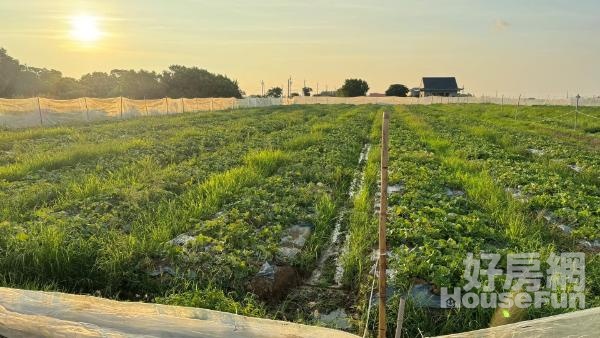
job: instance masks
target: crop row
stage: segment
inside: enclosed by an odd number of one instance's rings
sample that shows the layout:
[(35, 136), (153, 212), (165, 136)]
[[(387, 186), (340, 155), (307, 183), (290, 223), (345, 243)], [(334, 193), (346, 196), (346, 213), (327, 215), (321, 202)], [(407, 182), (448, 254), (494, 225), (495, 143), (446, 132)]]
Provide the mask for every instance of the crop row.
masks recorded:
[[(235, 311), (246, 298), (247, 283), (265, 261), (273, 263), (285, 231), (294, 224), (310, 224), (312, 234), (301, 253), (288, 263), (303, 272), (310, 270), (328, 238), (338, 205), (344, 202), (358, 156), (369, 131), (373, 108), (315, 107), (295, 107), (215, 113), (202, 115), (194, 114), (82, 126), (8, 132), (2, 135), (0, 177), (1, 193), (0, 268), (3, 285), (33, 288), (48, 288), (74, 292), (96, 293), (111, 297), (152, 300), (155, 296), (168, 295), (158, 301), (181, 304), (187, 299), (196, 299), (195, 305)], [(245, 312), (260, 316), (261, 307), (250, 301)], [(191, 239), (181, 243), (177, 238)]]
[[(464, 260), (469, 253), (500, 253), (503, 258), (498, 266), (506, 265), (507, 253), (541, 253), (542, 269), (547, 267), (544, 262), (551, 253), (581, 251), (587, 252), (586, 306), (598, 306), (600, 302), (600, 263), (591, 243), (598, 239), (600, 220), (598, 181), (598, 156), (582, 138), (594, 138), (594, 135), (569, 136), (532, 129), (519, 122), (505, 123), (506, 118), (499, 108), (486, 105), (450, 106), (395, 107), (390, 128), (390, 201), (388, 232), (390, 285), (394, 291), (388, 307), (388, 318), (396, 318), (397, 300), (400, 296), (408, 298), (404, 329), (405, 336), (436, 335), (478, 329), (520, 319), (541, 317), (566, 311), (549, 307), (532, 308), (525, 312), (511, 312), (509, 318), (497, 315), (494, 309), (439, 309), (439, 294), (442, 287), (454, 288), (466, 285)], [(360, 309), (366, 311), (371, 282), (363, 273)], [(362, 223), (371, 224), (370, 229), (375, 229), (376, 214)], [(371, 249), (376, 245), (371, 237)], [(367, 325), (376, 326), (372, 319)], [(388, 329), (395, 329), (392, 321)]]

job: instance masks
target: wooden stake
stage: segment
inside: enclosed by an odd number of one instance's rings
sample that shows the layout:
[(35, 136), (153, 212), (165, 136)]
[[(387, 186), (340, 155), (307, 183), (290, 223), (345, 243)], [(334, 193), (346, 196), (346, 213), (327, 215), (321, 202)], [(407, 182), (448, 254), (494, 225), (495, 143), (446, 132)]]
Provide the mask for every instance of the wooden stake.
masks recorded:
[(579, 105), (579, 101), (581, 97), (579, 94), (576, 97), (576, 108), (575, 115), (574, 130), (577, 130), (578, 121), (578, 117), (579, 111), (578, 113)]
[(405, 300), (402, 296), (399, 302), (399, 306), (397, 318), (397, 322), (395, 334), (395, 338), (400, 338), (403, 325), (403, 320), (405, 308)]
[(86, 120), (89, 121), (89, 110), (87, 102), (87, 98), (85, 96), (84, 98), (84, 102), (86, 110)]
[(43, 125), (43, 121), (41, 107), (40, 103), (40, 99), (41, 98), (37, 97), (37, 101), (38, 109), (40, 120), (40, 125), (44, 126)]
[(165, 97), (166, 111), (167, 116), (169, 114), (169, 110), (168, 97)]
[(379, 221), (379, 322), (378, 329), (379, 333), (378, 338), (386, 338), (386, 294), (387, 290), (386, 283), (386, 258), (387, 252), (386, 233), (387, 199), (388, 175), (388, 162), (389, 118), (389, 112), (383, 112), (381, 148), (381, 193)]
[(181, 98), (182, 109), (182, 113), (185, 113), (185, 109), (184, 100), (185, 99)]
[(146, 116), (148, 116), (148, 110), (146, 97), (144, 97), (144, 103)]
[(120, 100), (120, 117), (122, 120), (123, 114), (123, 98), (121, 95)]

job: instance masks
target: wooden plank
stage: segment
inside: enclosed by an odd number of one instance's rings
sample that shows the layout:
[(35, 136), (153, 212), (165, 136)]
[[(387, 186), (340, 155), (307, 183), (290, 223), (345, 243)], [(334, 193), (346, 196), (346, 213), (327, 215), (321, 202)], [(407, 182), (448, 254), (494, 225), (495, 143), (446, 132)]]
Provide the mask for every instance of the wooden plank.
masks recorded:
[(299, 338), (317, 337), (340, 338), (356, 338), (357, 336), (341, 331), (286, 322), (240, 316), (233, 314), (203, 309), (134, 302), (120, 302), (96, 297), (50, 292), (32, 291), (4, 288), (0, 288), (0, 335), (13, 338), (26, 337), (128, 337), (132, 336), (149, 337), (222, 337), (239, 338), (243, 337), (256, 338), (292, 337)]
[(511, 324), (480, 330), (443, 336), (439, 336), (446, 338), (482, 338), (486, 337), (503, 338), (530, 338), (561, 337), (598, 337), (600, 330), (600, 307), (553, 316)]

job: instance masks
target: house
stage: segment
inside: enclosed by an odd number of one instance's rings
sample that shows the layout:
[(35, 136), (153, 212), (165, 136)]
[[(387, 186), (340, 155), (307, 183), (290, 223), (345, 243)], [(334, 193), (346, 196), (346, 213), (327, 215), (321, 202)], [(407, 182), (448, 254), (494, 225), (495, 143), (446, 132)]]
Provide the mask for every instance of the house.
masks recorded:
[(422, 87), (420, 88), (421, 96), (436, 96), (453, 97), (458, 96), (459, 92), (463, 90), (463, 88), (459, 88), (455, 77), (422, 77)]

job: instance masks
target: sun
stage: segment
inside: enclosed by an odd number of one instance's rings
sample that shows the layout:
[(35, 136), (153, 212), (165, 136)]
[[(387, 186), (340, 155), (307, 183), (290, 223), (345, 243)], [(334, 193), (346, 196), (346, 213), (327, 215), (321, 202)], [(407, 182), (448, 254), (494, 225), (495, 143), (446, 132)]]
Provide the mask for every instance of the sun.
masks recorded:
[(102, 34), (98, 26), (98, 21), (96, 17), (87, 15), (79, 15), (72, 17), (70, 21), (71, 25), (71, 30), (70, 32), (71, 38), (77, 41), (87, 43), (95, 42), (101, 38)]

